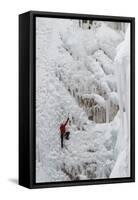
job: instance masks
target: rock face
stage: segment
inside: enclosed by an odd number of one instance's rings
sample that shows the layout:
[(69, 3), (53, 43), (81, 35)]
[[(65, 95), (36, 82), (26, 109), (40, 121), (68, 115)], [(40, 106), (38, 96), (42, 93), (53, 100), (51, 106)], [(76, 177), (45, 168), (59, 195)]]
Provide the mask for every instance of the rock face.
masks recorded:
[(124, 32), (125, 33), (127, 29), (127, 25), (128, 25), (127, 23), (117, 22), (116, 23), (110, 22), (104, 22), (92, 20), (79, 20), (79, 24), (78, 22), (79, 27), (83, 28), (84, 29), (92, 29), (100, 27), (103, 23), (106, 23), (106, 25), (115, 30)]

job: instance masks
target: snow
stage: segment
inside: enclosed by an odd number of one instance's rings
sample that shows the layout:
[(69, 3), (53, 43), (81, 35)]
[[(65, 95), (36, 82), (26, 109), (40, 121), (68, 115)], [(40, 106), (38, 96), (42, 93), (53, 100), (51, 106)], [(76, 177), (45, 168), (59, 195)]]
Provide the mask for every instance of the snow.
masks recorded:
[(119, 101), (118, 94), (115, 92), (111, 92), (110, 95), (110, 99), (115, 105), (119, 105)]
[[(126, 82), (121, 83), (121, 88), (119, 85), (121, 80), (119, 74), (123, 72), (126, 76), (125, 80), (129, 80), (128, 73), (125, 68), (129, 69), (128, 61), (129, 55), (124, 53), (124, 46), (128, 40), (129, 34), (124, 39), (122, 34), (106, 25), (104, 22), (92, 25), (92, 29), (83, 28), (78, 26), (78, 20), (47, 18), (37, 17), (36, 20), (36, 182), (48, 182), (76, 180), (97, 179), (107, 178), (119, 176), (120, 177), (129, 176), (128, 172), (129, 166), (127, 153), (129, 144), (129, 134), (127, 131), (127, 122), (129, 115), (129, 102), (126, 104), (122, 98), (129, 98), (129, 94), (126, 90), (125, 86)], [(64, 140), (64, 148), (61, 149), (60, 133), (59, 128), (61, 123), (65, 122), (68, 116), (70, 120), (67, 128), (70, 133), (69, 140)], [(123, 125), (126, 133), (122, 134), (122, 120), (124, 121)], [(125, 89), (126, 93), (121, 97), (121, 89)], [(128, 170), (124, 174), (124, 170)], [(122, 161), (125, 162), (122, 166)]]
[(98, 40), (99, 44), (99, 45), (104, 51), (111, 59), (114, 59), (116, 51), (115, 53), (115, 49), (117, 46), (122, 40), (123, 39), (121, 34), (120, 34), (116, 31), (107, 26), (104, 22), (101, 26), (96, 33), (96, 36)]

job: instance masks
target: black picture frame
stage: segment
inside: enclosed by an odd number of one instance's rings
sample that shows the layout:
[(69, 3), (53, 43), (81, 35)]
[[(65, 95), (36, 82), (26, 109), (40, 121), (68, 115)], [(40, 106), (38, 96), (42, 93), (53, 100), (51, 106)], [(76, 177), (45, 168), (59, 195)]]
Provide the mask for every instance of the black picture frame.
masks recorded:
[[(134, 182), (135, 180), (135, 18), (131, 17), (106, 16), (98, 15), (79, 14), (65, 13), (43, 12), (35, 11), (30, 11), (19, 15), (19, 184), (28, 188), (38, 188), (72, 186), (84, 185), (103, 184), (115, 183)], [(36, 136), (35, 129), (36, 119), (35, 114), (35, 91), (36, 83), (35, 76), (36, 78), (35, 63), (36, 54), (35, 50), (36, 46), (35, 29), (36, 29), (35, 22), (36, 17), (43, 17), (71, 19), (88, 19), (104, 21), (127, 22), (131, 23), (131, 73), (130, 77), (131, 87), (131, 117), (130, 127), (131, 141), (131, 176), (126, 178), (119, 178), (88, 180), (75, 181), (63, 182), (39, 183), (35, 183), (35, 170), (36, 166), (35, 161), (36, 156), (35, 153), (35, 140)]]

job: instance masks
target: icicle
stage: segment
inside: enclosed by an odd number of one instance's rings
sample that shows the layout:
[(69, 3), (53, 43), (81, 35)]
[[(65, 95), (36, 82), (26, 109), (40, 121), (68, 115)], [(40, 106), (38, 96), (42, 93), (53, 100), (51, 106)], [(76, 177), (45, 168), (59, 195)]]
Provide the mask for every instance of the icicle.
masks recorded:
[(109, 123), (110, 119), (110, 102), (109, 97), (106, 101), (106, 123)]

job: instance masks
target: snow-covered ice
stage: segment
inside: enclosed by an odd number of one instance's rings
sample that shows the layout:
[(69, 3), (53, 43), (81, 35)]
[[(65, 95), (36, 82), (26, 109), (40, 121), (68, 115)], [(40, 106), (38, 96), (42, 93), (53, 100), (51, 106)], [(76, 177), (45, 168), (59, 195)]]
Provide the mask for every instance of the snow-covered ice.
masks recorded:
[[(86, 26), (79, 26), (79, 20), (62, 19), (37, 17), (36, 20), (36, 182), (74, 181), (75, 180), (98, 179), (107, 178), (126, 177), (130, 176), (130, 119), (130, 54), (129, 50), (130, 36), (130, 28), (128, 25), (125, 35), (122, 31), (112, 28), (111, 23), (99, 22), (94, 21), (89, 30)], [(61, 149), (60, 132), (59, 125), (67, 120), (68, 116), (70, 120), (66, 128), (70, 133), (69, 140), (64, 139), (64, 147)]]

